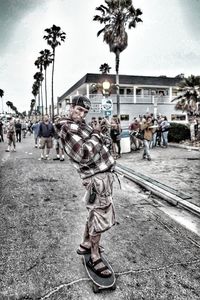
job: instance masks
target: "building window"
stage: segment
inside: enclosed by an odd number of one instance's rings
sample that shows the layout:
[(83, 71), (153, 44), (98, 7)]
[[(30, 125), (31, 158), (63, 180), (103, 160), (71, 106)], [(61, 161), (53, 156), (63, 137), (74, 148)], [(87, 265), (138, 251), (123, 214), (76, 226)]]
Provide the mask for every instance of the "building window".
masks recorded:
[(133, 89), (129, 88), (128, 87), (126, 91), (127, 95), (133, 95)]
[(177, 89), (172, 89), (172, 96), (177, 96), (178, 92)]
[(125, 88), (120, 88), (119, 91), (120, 95), (124, 95), (125, 90), (123, 89)]
[(171, 121), (186, 121), (186, 115), (184, 114), (172, 114), (171, 117)]
[(144, 89), (144, 95), (147, 96), (151, 95), (151, 89)]
[(142, 93), (142, 89), (136, 89), (136, 95), (141, 95)]
[(123, 121), (129, 121), (129, 115), (127, 115), (123, 114), (125, 115), (120, 115), (120, 120)]
[(68, 97), (66, 100), (65, 98), (65, 103), (66, 105), (70, 104), (70, 99)]

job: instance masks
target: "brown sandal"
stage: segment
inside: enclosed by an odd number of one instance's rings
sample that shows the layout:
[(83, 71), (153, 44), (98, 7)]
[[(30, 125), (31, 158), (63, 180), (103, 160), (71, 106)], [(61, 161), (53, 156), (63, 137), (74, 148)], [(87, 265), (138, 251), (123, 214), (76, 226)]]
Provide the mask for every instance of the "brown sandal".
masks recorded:
[[(101, 258), (100, 258), (94, 262), (92, 261), (91, 256), (88, 262), (87, 261), (87, 266), (96, 274), (101, 277), (102, 277), (106, 278), (111, 276), (112, 274), (113, 273), (107, 274), (103, 274), (102, 272), (106, 270), (110, 270), (109, 269), (104, 263)], [(97, 269), (94, 267), (96, 266), (100, 263), (103, 263), (104, 265), (105, 266)]]
[[(88, 248), (84, 246), (81, 244), (80, 243), (80, 248), (84, 249), (82, 250), (81, 250), (78, 248), (76, 252), (77, 252), (78, 255), (83, 255), (92, 253), (91, 252), (91, 248)], [(99, 246), (99, 251), (100, 253), (104, 252), (104, 248), (101, 246)]]

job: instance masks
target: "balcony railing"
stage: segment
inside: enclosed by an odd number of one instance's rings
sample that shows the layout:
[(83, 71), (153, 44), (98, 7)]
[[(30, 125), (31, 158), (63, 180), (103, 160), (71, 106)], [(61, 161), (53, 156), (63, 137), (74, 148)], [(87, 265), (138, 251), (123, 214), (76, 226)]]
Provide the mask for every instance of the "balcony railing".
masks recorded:
[[(135, 100), (133, 95), (120, 95), (120, 103), (127, 104), (151, 104), (158, 103), (156, 104), (170, 103), (171, 101), (169, 96), (159, 96), (141, 95), (136, 95)], [(101, 103), (103, 96), (100, 94), (90, 94), (89, 97), (93, 104), (94, 103)], [(116, 94), (112, 94), (107, 98), (112, 99), (113, 103), (116, 103)]]

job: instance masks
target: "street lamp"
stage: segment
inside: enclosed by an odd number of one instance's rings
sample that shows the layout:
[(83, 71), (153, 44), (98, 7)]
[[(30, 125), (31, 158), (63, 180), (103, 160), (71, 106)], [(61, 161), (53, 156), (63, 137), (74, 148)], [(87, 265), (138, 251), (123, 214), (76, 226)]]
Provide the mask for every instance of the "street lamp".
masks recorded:
[(108, 95), (110, 94), (110, 90), (111, 86), (110, 82), (107, 80), (105, 80), (102, 84), (102, 91), (103, 95), (107, 96)]
[(102, 92), (103, 97), (101, 105), (103, 111), (106, 116), (107, 116), (111, 115), (113, 108), (113, 106), (112, 99), (108, 99), (109, 95), (110, 95), (112, 86), (114, 86), (114, 85), (110, 83), (106, 78), (104, 81), (100, 83), (92, 84), (92, 86), (93, 90), (100, 91)]
[(102, 93), (105, 98), (103, 99), (102, 100), (102, 108), (104, 112), (105, 117), (106, 116), (110, 116), (112, 112), (113, 108), (113, 106), (112, 99), (108, 99), (108, 97), (110, 94), (112, 85), (111, 84), (108, 80), (104, 80), (104, 82), (102, 84)]

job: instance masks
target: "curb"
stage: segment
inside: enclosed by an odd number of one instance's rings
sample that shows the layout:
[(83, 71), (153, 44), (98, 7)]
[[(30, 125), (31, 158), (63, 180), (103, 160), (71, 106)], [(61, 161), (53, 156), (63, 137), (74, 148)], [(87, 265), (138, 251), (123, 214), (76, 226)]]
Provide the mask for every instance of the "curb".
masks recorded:
[(171, 147), (181, 148), (190, 150), (199, 151), (200, 151), (200, 147), (188, 146), (183, 144), (169, 143), (167, 144)]
[(145, 189), (150, 191), (155, 195), (165, 200), (169, 203), (175, 206), (180, 206), (187, 210), (188, 210), (193, 213), (200, 217), (200, 207), (199, 207), (180, 197), (169, 191), (163, 190), (163, 188), (155, 185), (140, 177), (136, 174), (132, 173), (132, 169), (128, 170), (128, 168), (124, 169), (124, 167), (117, 164), (116, 166), (116, 170), (119, 174), (124, 176), (128, 179), (136, 183), (145, 188)]

